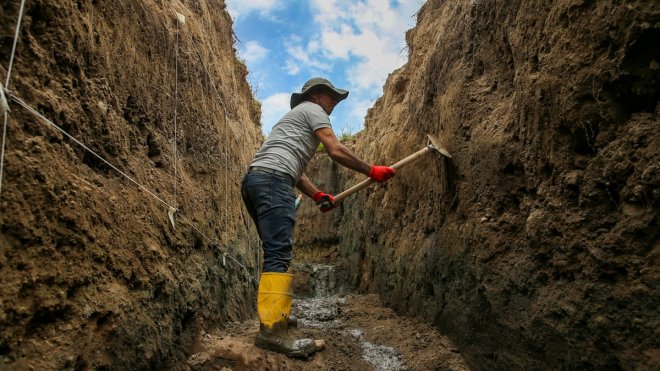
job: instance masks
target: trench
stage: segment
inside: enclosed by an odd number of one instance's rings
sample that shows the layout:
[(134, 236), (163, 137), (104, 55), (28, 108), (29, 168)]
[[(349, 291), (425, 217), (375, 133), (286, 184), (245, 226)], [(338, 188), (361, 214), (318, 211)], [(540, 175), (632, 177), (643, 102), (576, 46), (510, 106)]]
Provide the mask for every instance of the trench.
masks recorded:
[[(297, 247), (330, 257), (344, 257), (359, 288), (382, 296), (357, 294), (337, 266), (299, 261), (293, 312), (301, 319), (295, 335), (326, 339), (327, 349), (306, 360), (297, 360), (256, 348), (255, 277), (260, 262), (258, 237), (240, 202), (240, 178), (262, 139), (259, 107), (245, 78), (247, 67), (236, 59), (232, 22), (223, 2), (101, 1), (5, 1), (2, 6), (1, 71), (11, 109), (5, 117), (6, 145), (0, 215), (0, 369), (103, 369), (270, 370), (467, 369), (464, 357), (477, 369), (659, 369), (657, 270), (660, 184), (658, 114), (660, 59), (657, 47), (660, 3), (639, 1), (446, 2), (426, 1), (414, 30), (407, 33), (409, 63), (391, 74), (366, 119), (364, 132), (352, 140), (355, 152), (375, 161), (395, 160), (416, 149), (423, 132), (447, 135), (456, 163), (420, 162), (401, 172), (393, 182), (356, 195), (346, 207), (323, 217), (309, 201), (301, 207)], [(324, 159), (305, 169), (325, 191), (336, 192), (358, 180)], [(13, 79), (6, 67), (16, 50)], [(177, 10), (189, 15), (185, 27), (176, 15)], [(26, 3), (24, 27), (16, 17)]]

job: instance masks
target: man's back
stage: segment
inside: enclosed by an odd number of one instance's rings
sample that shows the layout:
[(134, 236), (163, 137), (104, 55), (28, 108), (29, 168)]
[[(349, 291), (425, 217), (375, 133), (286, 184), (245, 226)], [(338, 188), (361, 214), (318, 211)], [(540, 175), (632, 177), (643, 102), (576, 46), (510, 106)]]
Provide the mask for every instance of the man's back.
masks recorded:
[(330, 120), (326, 112), (317, 104), (305, 101), (293, 108), (276, 124), (261, 148), (256, 154), (251, 166), (257, 166), (285, 172), (297, 181), (303, 173), (306, 166), (320, 144), (320, 140), (314, 135), (314, 131), (321, 128), (331, 128)]

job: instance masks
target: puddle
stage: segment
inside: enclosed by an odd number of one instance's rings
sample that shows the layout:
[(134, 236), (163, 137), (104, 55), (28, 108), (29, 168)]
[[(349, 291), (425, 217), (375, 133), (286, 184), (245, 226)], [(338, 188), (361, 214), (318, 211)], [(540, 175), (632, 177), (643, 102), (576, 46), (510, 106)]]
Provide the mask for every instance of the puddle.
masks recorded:
[(336, 330), (344, 336), (356, 339), (362, 347), (362, 360), (373, 366), (375, 370), (392, 371), (398, 371), (407, 370), (403, 362), (403, 354), (394, 348), (381, 345), (370, 342), (365, 339), (363, 330), (359, 329), (345, 330), (346, 325), (341, 316), (341, 305), (346, 303), (346, 298), (342, 295), (336, 293), (337, 285), (334, 266), (303, 263), (294, 267), (298, 271), (304, 272), (307, 276), (307, 289), (304, 294), (314, 293), (312, 297), (304, 297), (294, 298), (292, 305), (292, 314), (296, 316), (301, 327), (329, 330)]
[(335, 329), (341, 327), (342, 323), (338, 318), (341, 312), (340, 305), (345, 303), (347, 299), (335, 295), (330, 297), (313, 298), (309, 298), (297, 300), (294, 299), (292, 312), (298, 320), (301, 327)]
[(363, 349), (362, 359), (373, 366), (376, 370), (389, 371), (400, 371), (407, 370), (403, 363), (403, 355), (394, 348), (375, 344), (365, 340), (363, 331), (359, 329), (353, 329), (348, 331), (349, 334), (360, 341)]

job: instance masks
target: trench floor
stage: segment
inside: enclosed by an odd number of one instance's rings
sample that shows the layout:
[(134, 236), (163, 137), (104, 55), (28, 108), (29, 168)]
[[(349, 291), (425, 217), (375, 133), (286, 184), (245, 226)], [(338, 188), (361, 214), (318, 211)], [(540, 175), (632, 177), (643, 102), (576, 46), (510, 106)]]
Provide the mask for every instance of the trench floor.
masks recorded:
[(199, 334), (193, 350), (185, 365), (188, 370), (401, 370), (469, 370), (460, 353), (452, 344), (450, 340), (428, 324), (419, 323), (412, 319), (396, 315), (391, 309), (383, 307), (376, 295), (336, 295), (322, 298), (294, 299), (292, 313), (299, 318), (299, 328), (293, 334), (326, 340), (326, 349), (304, 360), (292, 359), (277, 353), (260, 349), (252, 343), (260, 325), (257, 320), (228, 324), (223, 328)]

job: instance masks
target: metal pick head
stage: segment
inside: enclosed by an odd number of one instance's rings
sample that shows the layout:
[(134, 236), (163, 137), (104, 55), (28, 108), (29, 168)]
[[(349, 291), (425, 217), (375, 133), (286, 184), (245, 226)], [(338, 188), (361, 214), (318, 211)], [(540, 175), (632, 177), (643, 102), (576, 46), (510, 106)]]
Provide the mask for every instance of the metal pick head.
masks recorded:
[(185, 24), (186, 20), (186, 17), (183, 15), (177, 12), (176, 11), (176, 16), (178, 20), (181, 24)]
[(448, 151), (442, 144), (442, 143), (441, 139), (437, 136), (432, 136), (434, 135), (427, 134), (428, 139), (427, 146), (431, 148), (436, 150), (445, 157), (453, 159), (453, 158)]

